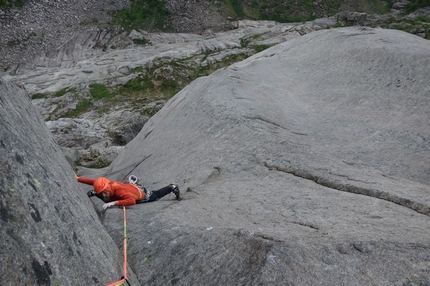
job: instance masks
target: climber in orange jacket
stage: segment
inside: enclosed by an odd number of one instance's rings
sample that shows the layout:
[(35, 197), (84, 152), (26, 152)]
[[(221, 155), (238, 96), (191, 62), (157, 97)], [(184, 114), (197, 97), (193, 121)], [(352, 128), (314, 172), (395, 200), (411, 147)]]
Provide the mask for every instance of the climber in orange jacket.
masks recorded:
[(140, 203), (156, 201), (168, 194), (172, 192), (176, 195), (176, 199), (180, 200), (180, 191), (178, 185), (174, 184), (171, 184), (161, 189), (154, 191), (147, 191), (143, 185), (137, 184), (138, 180), (136, 176), (130, 176), (129, 181), (131, 183), (124, 183), (117, 181), (112, 181), (102, 177), (95, 179), (76, 176), (77, 181), (94, 187), (94, 191), (90, 191), (86, 194), (90, 197), (95, 195), (96, 196), (104, 201), (103, 209), (106, 209), (112, 206), (128, 206)]

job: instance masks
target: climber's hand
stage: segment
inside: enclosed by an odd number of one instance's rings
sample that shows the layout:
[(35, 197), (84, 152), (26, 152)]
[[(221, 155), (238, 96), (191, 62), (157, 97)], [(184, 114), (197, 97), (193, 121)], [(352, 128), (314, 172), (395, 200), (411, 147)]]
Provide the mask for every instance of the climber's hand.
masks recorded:
[(115, 202), (110, 202), (108, 203), (107, 203), (103, 205), (103, 209), (105, 210), (110, 207), (115, 205), (117, 203)]

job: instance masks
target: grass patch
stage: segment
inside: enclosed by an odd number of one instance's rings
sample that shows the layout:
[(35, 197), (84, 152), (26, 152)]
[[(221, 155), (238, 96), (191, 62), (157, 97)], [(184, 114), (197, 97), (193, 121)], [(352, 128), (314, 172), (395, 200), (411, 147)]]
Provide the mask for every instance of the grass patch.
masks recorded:
[(88, 25), (93, 25), (98, 24), (98, 20), (94, 18), (86, 21), (84, 21), (79, 23), (79, 25), (85, 26)]
[(66, 89), (62, 89), (58, 91), (57, 91), (54, 96), (56, 97), (60, 97), (67, 93), (67, 90)]
[(158, 30), (169, 31), (169, 24), (167, 20), (169, 13), (166, 8), (164, 0), (132, 0), (131, 7), (127, 9), (120, 10), (113, 13), (113, 24), (122, 26), (125, 30), (130, 31), (134, 29), (144, 29), (147, 31), (160, 31)]
[(108, 89), (105, 85), (99, 84), (90, 84), (89, 86), (89, 90), (91, 95), (93, 99), (98, 100), (100, 99), (109, 98), (111, 95)]
[(387, 13), (392, 6), (392, 1), (390, 0), (385, 1), (377, 0), (369, 0), (369, 4), (373, 7), (374, 12), (381, 15)]
[(18, 44), (18, 42), (16, 41), (8, 41), (7, 44), (8, 47), (12, 47)]
[(226, 0), (230, 5), (232, 8), (236, 16), (241, 19), (244, 19), (246, 15), (244, 11), (243, 12), (243, 7), (241, 1), (239, 0)]
[(256, 20), (261, 19), (261, 14), (259, 10), (254, 7), (251, 7), (247, 6), (245, 7), (244, 8), (244, 12), (247, 17), (251, 19)]
[(235, 63), (243, 60), (249, 56), (250, 55), (240, 54), (234, 54), (236, 55), (231, 55), (227, 56), (220, 62), (218, 62), (199, 67), (199, 69), (194, 78), (195, 80), (195, 78), (203, 76), (207, 76), (219, 69), (227, 67)]
[(150, 43), (150, 41), (146, 39), (133, 39), (133, 43), (137, 45), (146, 45)]
[(422, 16), (421, 15), (416, 17), (416, 21), (427, 23), (430, 23), (430, 17)]
[(77, 104), (75, 109), (70, 111), (63, 115), (63, 117), (70, 118), (78, 117), (80, 115), (85, 113), (91, 109), (92, 104), (91, 100), (87, 99), (84, 99)]
[(139, 75), (120, 86), (116, 91), (120, 97), (128, 96), (128, 100), (137, 104), (140, 103), (158, 99), (169, 99), (195, 78), (194, 76), (199, 64), (191, 59), (174, 60), (167, 58), (161, 58), (153, 62), (151, 66), (137, 68), (132, 72)]
[(429, 6), (430, 6), (430, 0), (412, 0), (412, 1), (408, 3), (405, 7), (405, 13), (408, 14), (409, 14), (421, 8), (423, 8)]
[(60, 97), (69, 92), (76, 92), (76, 88), (63, 88), (65, 89), (58, 90), (54, 95), (54, 97)]
[(271, 45), (255, 45), (257, 46), (252, 46), (252, 48), (256, 51), (254, 52), (258, 53), (271, 47)]
[[(316, 19), (318, 17), (326, 16), (327, 13), (331, 15), (337, 12), (343, 1), (341, 0), (336, 0), (324, 1), (323, 9), (316, 5), (314, 0), (283, 1), (273, 0), (222, 0), (222, 10), (225, 15), (228, 16), (239, 19), (266, 20), (270, 20), (283, 23), (290, 22), (302, 22)], [(360, 0), (364, 2), (368, 0)]]
[(65, 88), (57, 91), (53, 94), (49, 94), (37, 93), (31, 96), (31, 99), (50, 98), (51, 97), (60, 97), (67, 93), (71, 92), (75, 93), (77, 90), (76, 88), (72, 88), (68, 87), (70, 88)]
[(166, 99), (170, 98), (181, 89), (180, 84), (175, 80), (164, 77), (159, 74), (156, 78), (147, 73), (140, 75), (121, 86), (117, 93), (124, 95), (130, 95), (135, 97), (139, 97), (140, 95), (144, 95), (149, 98), (156, 96), (160, 96)]
[(17, 7), (22, 7), (24, 3), (24, 0), (0, 0), (0, 9), (2, 9), (14, 6)]
[(32, 101), (34, 99), (39, 99), (46, 98), (50, 97), (46, 94), (38, 93), (34, 94), (31, 96)]
[(144, 74), (130, 80), (122, 86), (122, 91), (126, 93), (133, 93), (142, 91), (146, 91), (154, 89), (154, 85), (151, 80), (148, 74)]
[[(393, 0), (359, 0), (355, 1), (335, 0), (320, 1), (308, 0), (285, 1), (273, 0), (220, 0), (223, 13), (228, 16), (239, 19), (270, 20), (283, 23), (292, 22), (302, 22), (309, 21), (324, 17), (331, 16), (341, 11), (340, 8), (360, 12), (364, 12), (370, 14), (374, 13), (383, 14), (387, 12), (392, 6)], [(415, 0), (415, 2), (424, 0)]]
[(236, 18), (238, 17), (232, 6), (231, 6), (229, 2), (227, 2), (220, 5), (222, 6), (222, 10), (224, 14), (228, 17)]
[(384, 28), (387, 28), (399, 30), (414, 34), (420, 34), (424, 33), (424, 39), (430, 39), (430, 18), (423, 16), (419, 16), (414, 19), (397, 18), (391, 17), (387, 23), (381, 26)]
[[(76, 93), (74, 96), (75, 100), (79, 100), (74, 109), (66, 112), (62, 114), (56, 114), (62, 108), (61, 106), (55, 110), (51, 113), (47, 120), (51, 120), (51, 118), (65, 117), (66, 118), (74, 118), (78, 117), (94, 108), (93, 102), (101, 99), (106, 100), (109, 102), (113, 100), (112, 95), (109, 90), (105, 85), (99, 84), (89, 84), (89, 90), (91, 98), (78, 99), (80, 98)], [(58, 91), (54, 94), (55, 97), (59, 97), (69, 92), (77, 92), (75, 88), (66, 88)], [(102, 110), (105, 109), (106, 104), (102, 104), (104, 105), (98, 109)]]

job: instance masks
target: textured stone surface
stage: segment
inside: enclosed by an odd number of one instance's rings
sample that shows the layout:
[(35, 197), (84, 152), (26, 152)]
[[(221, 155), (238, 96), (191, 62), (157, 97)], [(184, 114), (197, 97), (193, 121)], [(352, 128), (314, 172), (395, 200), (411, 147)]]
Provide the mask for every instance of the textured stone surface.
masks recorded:
[[(255, 53), (254, 47), (260, 48), (284, 42), (312, 31), (336, 26), (336, 20), (348, 25), (361, 25), (380, 26), (393, 21), (389, 16), (402, 12), (402, 8), (392, 9), (386, 15), (367, 17), (364, 13), (347, 12), (305, 23), (281, 24), (269, 21), (229, 21), (221, 15), (218, 2), (204, 1), (172, 0), (166, 1), (166, 7), (171, 13), (170, 21), (173, 30), (182, 33), (149, 33), (143, 30), (127, 32), (122, 29), (110, 25), (112, 11), (129, 7), (130, 0), (116, 0), (105, 3), (98, 1), (64, 1), (44, 2), (29, 0), (20, 8), (10, 8), (0, 11), (0, 25), (2, 32), (0, 39), (0, 75), (9, 81), (22, 83), (31, 95), (51, 93), (51, 98), (40, 98), (34, 101), (44, 117), (49, 119), (56, 140), (62, 147), (72, 166), (76, 163), (86, 166), (104, 166), (112, 160), (120, 149), (118, 142), (129, 142), (128, 138), (136, 134), (128, 131), (127, 123), (113, 116), (91, 118), (92, 114), (79, 115), (80, 119), (90, 120), (90, 133), (111, 134), (116, 138), (107, 136), (105, 140), (94, 140), (95, 137), (81, 132), (81, 128), (70, 128), (73, 124), (67, 126), (66, 132), (60, 132), (65, 123), (57, 118), (73, 116), (68, 113), (76, 108), (83, 99), (88, 99), (88, 85), (92, 83), (102, 83), (111, 87), (120, 85), (137, 76), (136, 71), (161, 59), (174, 61), (188, 59), (187, 66), (191, 69), (199, 70), (236, 57), (245, 57)], [(362, 7), (353, 1), (345, 1), (346, 6), (342, 5), (340, 10), (370, 12), (370, 6)], [(172, 66), (157, 75), (161, 78), (170, 77), (181, 85), (182, 80)], [(428, 9), (421, 9), (406, 17), (413, 19), (419, 15), (428, 15)], [(408, 29), (413, 33), (426, 37), (425, 28)], [(72, 87), (73, 91), (61, 96), (55, 95), (52, 99), (52, 94)], [(135, 39), (145, 39), (148, 45), (141, 46), (133, 44)], [(324, 3), (317, 1), (313, 4), (324, 12)], [(132, 110), (134, 119), (143, 111), (141, 106), (138, 110)], [(140, 126), (144, 120), (139, 118), (130, 124)], [(125, 104), (117, 107), (115, 111), (129, 109)], [(88, 147), (68, 147), (79, 144), (79, 140)], [(393, 1), (393, 5), (399, 2), (404, 4), (410, 1)], [(106, 128), (99, 129), (101, 121)], [(156, 108), (148, 107), (158, 112), (159, 103)], [(120, 114), (110, 109), (109, 113)], [(164, 74), (170, 70), (171, 74)]]
[[(187, 74), (183, 80), (180, 70), (174, 68), (176, 61), (182, 61), (182, 67), (187, 67), (191, 70), (205, 69), (209, 65), (215, 65), (236, 56), (247, 57), (257, 52), (250, 47), (241, 47), (243, 40), (251, 46), (272, 45), (298, 37), (302, 34), (322, 27), (326, 28), (335, 24), (334, 20), (327, 19), (301, 24), (281, 24), (269, 21), (240, 21), (237, 29), (228, 32), (207, 34), (207, 35), (163, 33), (150, 33), (134, 31), (132, 34), (134, 38), (144, 37), (151, 42), (152, 46), (131, 46), (127, 48), (108, 50), (94, 49), (100, 38), (113, 38), (112, 32), (101, 35), (95, 33), (88, 37), (76, 37), (71, 39), (53, 54), (41, 56), (34, 62), (29, 62), (13, 72), (0, 73), (4, 79), (22, 84), (31, 95), (42, 95), (32, 101), (45, 119), (56, 140), (66, 153), (72, 165), (76, 163), (89, 167), (104, 166), (112, 161), (121, 146), (128, 142), (136, 135), (148, 117), (140, 115), (143, 113), (152, 115), (165, 104), (165, 100), (153, 98), (148, 104), (131, 106), (127, 101), (119, 102), (107, 112), (87, 112), (74, 119), (66, 118), (82, 101), (92, 99), (87, 87), (93, 83), (101, 83), (110, 87), (118, 86), (138, 76), (139, 71), (160, 61), (172, 62), (167, 69), (151, 74), (155, 78), (170, 78), (181, 86), (186, 85), (178, 82), (182, 80), (190, 81)], [(104, 106), (103, 99), (94, 104)], [(58, 96), (57, 91), (65, 91), (64, 95)]]
[[(73, 171), (33, 105), (24, 89), (16, 85), (7, 83), (0, 79), (0, 219), (1, 223), (0, 234), (0, 285), (105, 285), (122, 277), (122, 255), (101, 224), (93, 205), (74, 178)], [(137, 284), (137, 279), (130, 270), (130, 280)]]
[[(89, 47), (96, 54), (108, 50), (113, 46), (120, 48), (134, 46), (128, 35), (121, 27), (114, 27), (111, 22), (113, 11), (130, 8), (131, 0), (113, 0), (106, 2), (95, 0), (53, 1), (28, 0), (23, 2), (23, 6), (19, 8), (10, 8), (0, 11), (0, 26), (2, 33), (0, 40), (0, 71), (19, 72), (23, 65), (36, 61), (38, 65), (50, 62), (50, 64), (67, 65), (70, 60), (78, 55), (83, 55)], [(186, 33), (209, 34), (213, 32), (225, 31), (236, 27), (237, 22), (228, 20), (219, 1), (166, 0), (166, 9), (171, 13), (169, 19), (171, 29), (175, 32)], [(384, 15), (374, 15), (368, 25), (375, 27), (394, 21), (388, 17), (404, 13), (403, 9), (409, 0), (394, 0), (390, 1), (394, 7)], [(357, 1), (345, 0), (339, 8), (339, 12), (351, 12), (355, 11), (371, 13), (377, 10), (371, 3), (364, 4), (365, 1)], [(327, 8), (323, 1), (315, 1), (316, 17), (327, 17)], [(428, 17), (430, 10), (423, 8), (407, 16), (413, 19), (420, 14)], [(293, 5), (303, 5), (296, 1)], [(357, 22), (358, 18), (354, 17), (353, 22)], [(416, 33), (425, 37), (425, 33)]]
[[(158, 202), (129, 208), (130, 261), (141, 283), (155, 285), (316, 285), (424, 285), (430, 283), (430, 244), (428, 239), (430, 225), (429, 138), (430, 47), (427, 40), (402, 32), (382, 29), (347, 28), (314, 32), (272, 48), (204, 78), (198, 79), (181, 91), (147, 122), (141, 132), (103, 173), (112, 178), (124, 179), (130, 174), (140, 175), (148, 188), (157, 188), (171, 182), (180, 183), (183, 199), (177, 202), (172, 194)], [(120, 243), (120, 209), (110, 209), (106, 214), (104, 223), (116, 242)]]

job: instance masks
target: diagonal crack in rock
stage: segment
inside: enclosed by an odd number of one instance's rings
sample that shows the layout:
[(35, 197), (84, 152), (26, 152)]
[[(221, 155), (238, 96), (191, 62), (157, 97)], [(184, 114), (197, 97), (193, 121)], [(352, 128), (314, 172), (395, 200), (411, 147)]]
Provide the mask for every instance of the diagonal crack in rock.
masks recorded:
[(274, 170), (287, 173), (303, 179), (310, 180), (322, 186), (345, 192), (358, 194), (376, 198), (380, 199), (400, 205), (408, 208), (425, 215), (430, 216), (430, 207), (424, 204), (395, 194), (391, 194), (387, 192), (375, 189), (367, 188), (346, 183), (341, 182), (337, 182), (334, 180), (317, 175), (308, 170), (301, 169), (290, 166), (286, 166), (282, 167), (281, 166), (271, 165), (266, 162), (265, 161), (264, 166), (270, 170)]

